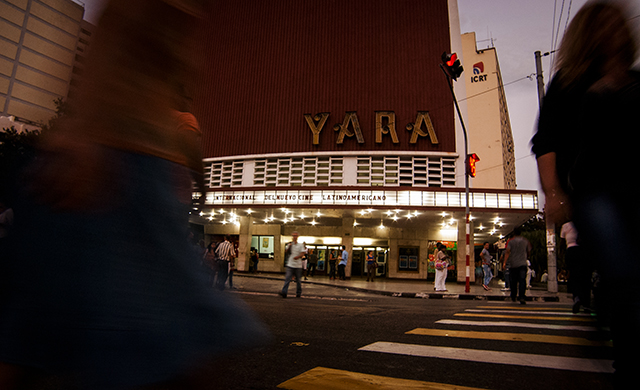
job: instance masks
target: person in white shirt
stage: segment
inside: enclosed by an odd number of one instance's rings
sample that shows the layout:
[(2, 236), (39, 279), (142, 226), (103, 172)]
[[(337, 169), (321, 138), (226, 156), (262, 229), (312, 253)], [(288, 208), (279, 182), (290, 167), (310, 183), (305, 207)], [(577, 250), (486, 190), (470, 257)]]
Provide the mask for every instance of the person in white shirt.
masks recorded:
[(287, 245), (286, 249), (285, 278), (284, 286), (283, 287), (279, 294), (282, 298), (286, 298), (287, 296), (289, 285), (294, 274), (296, 278), (296, 297), (301, 297), (302, 289), (301, 283), (303, 266), (302, 259), (306, 252), (305, 244), (301, 243), (298, 243), (298, 232), (292, 232), (293, 241)]

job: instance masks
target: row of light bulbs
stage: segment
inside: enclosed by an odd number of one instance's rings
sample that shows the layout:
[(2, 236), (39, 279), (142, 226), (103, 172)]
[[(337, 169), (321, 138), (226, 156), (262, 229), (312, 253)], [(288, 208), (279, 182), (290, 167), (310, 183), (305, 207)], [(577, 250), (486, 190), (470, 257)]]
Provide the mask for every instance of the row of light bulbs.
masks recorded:
[[(223, 216), (222, 224), (232, 223), (238, 225), (240, 224), (238, 215), (233, 211), (226, 212), (224, 209), (219, 209), (217, 213)], [(283, 223), (294, 222), (296, 218), (291, 210), (281, 207), (281, 211), (285, 213), (285, 218), (281, 219)], [(319, 209), (316, 214), (309, 216), (302, 213), (296, 219), (304, 220), (312, 216), (312, 220), (309, 223), (314, 226), (317, 225), (316, 217), (319, 218), (323, 215)], [(388, 210), (384, 213), (395, 222), (401, 218), (400, 214), (402, 210), (397, 209), (395, 210)], [(493, 220), (494, 228), (488, 232), (491, 236), (497, 234), (496, 226), (501, 228), (505, 225), (498, 216)], [(447, 220), (443, 220), (442, 225), (443, 228), (450, 228), (457, 224), (457, 220), (452, 217)], [(407, 219), (411, 219), (420, 215), (419, 211), (412, 211), (403, 216)], [(273, 214), (266, 215), (263, 221), (266, 223), (270, 223), (276, 220)], [(375, 209), (364, 209), (359, 212), (362, 217), (372, 213)], [(213, 209), (208, 218), (212, 222), (217, 212)], [(386, 228), (382, 219), (378, 228), (382, 229)], [(246, 213), (250, 216), (254, 211), (247, 208)], [(444, 218), (450, 215), (443, 211), (440, 215)], [(480, 231), (486, 230), (482, 224), (477, 227)], [(199, 212), (200, 217), (205, 217), (206, 214), (202, 211)], [(360, 224), (354, 219), (354, 227)], [(474, 217), (470, 215), (469, 219), (473, 221)]]
[[(488, 233), (492, 236), (498, 234), (497, 228), (501, 228), (505, 225), (502, 221), (500, 217), (497, 217), (493, 220), (494, 226)], [(447, 228), (451, 228), (457, 224), (457, 220), (452, 217), (447, 220), (443, 220), (442, 224), (442, 228), (446, 229)], [(483, 231), (487, 228), (482, 225), (477, 226), (477, 230)], [(441, 213), (443, 219), (450, 215), (445, 212)], [(468, 220), (474, 220), (474, 217), (470, 215)], [(504, 236), (500, 235), (500, 239)]]

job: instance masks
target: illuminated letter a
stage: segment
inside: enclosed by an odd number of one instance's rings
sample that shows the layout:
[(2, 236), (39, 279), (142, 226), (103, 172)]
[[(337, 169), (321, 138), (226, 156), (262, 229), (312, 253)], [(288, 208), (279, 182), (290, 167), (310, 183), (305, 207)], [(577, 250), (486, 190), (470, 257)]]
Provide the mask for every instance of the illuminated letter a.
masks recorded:
[[(423, 137), (428, 136), (430, 139), (432, 144), (438, 144), (438, 140), (434, 130), (434, 128), (430, 118), (429, 114), (426, 110), (425, 112), (418, 112), (416, 120), (414, 124), (409, 124), (405, 127), (409, 131), (413, 131), (410, 139), (410, 143), (413, 144), (417, 142), (419, 136)], [(423, 122), (427, 130), (427, 134), (421, 129)]]

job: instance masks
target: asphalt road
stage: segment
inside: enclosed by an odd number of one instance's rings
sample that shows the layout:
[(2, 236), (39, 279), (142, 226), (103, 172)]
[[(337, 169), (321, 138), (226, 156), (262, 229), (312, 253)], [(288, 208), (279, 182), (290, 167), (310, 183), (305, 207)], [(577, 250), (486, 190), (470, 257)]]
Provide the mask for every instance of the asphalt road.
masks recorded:
[(273, 293), (236, 292), (259, 314), (272, 331), (273, 340), (263, 348), (228, 357), (212, 366), (208, 373), (212, 389), (324, 389), (414, 388), (427, 388), (434, 383), (445, 389), (450, 385), (488, 389), (611, 389), (611, 347), (600, 341), (607, 333), (597, 332), (592, 317), (585, 315), (572, 315), (569, 306), (555, 303), (533, 303), (522, 306), (501, 302), (409, 299), (305, 286), (304, 297), (283, 299)]
[[(303, 298), (282, 298), (276, 294), (281, 285), (281, 281), (253, 280), (250, 289), (242, 285), (231, 293), (239, 296), (251, 306), (271, 331), (272, 337), (263, 347), (226, 356), (208, 365), (187, 381), (181, 378), (172, 383), (148, 387), (157, 390), (216, 389), (230, 390), (243, 389), (333, 390), (487, 389), (500, 390), (581, 389), (612, 390), (612, 349), (607, 341), (608, 331), (599, 329), (592, 316), (585, 314), (573, 315), (568, 303), (532, 302), (522, 305), (501, 301), (401, 298), (312, 284), (303, 286)], [(43, 390), (73, 389), (65, 378), (49, 377), (38, 382), (32, 389)]]

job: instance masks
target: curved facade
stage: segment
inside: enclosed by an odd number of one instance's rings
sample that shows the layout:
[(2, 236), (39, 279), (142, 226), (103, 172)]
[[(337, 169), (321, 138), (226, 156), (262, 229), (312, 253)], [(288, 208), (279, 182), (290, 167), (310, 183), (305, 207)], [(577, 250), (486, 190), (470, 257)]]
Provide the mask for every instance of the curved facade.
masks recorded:
[[(363, 255), (371, 250), (379, 261), (379, 275), (398, 278), (426, 278), (433, 273), (431, 258), (435, 242), (444, 240), (461, 260), (466, 255), (464, 220), (465, 203), (463, 138), (447, 79), (439, 67), (442, 52), (462, 52), (456, 1), (438, 0), (287, 0), (241, 1), (217, 1), (215, 12), (201, 38), (207, 45), (198, 55), (206, 75), (195, 87), (194, 111), (203, 131), (203, 149), (207, 189), (203, 209), (193, 213), (192, 222), (203, 224), (208, 240), (229, 232), (237, 236), (240, 270), (247, 270), (250, 247), (266, 247), (259, 271), (282, 272), (284, 245), (296, 231), (327, 262), (330, 250), (345, 244), (352, 260), (346, 274), (356, 277), (364, 271)], [(496, 239), (537, 212), (537, 195), (526, 191), (472, 189), (469, 200), (474, 226), (480, 229), (471, 235), (481, 240), (493, 233)], [(465, 94), (464, 83), (453, 83), (459, 98)]]

